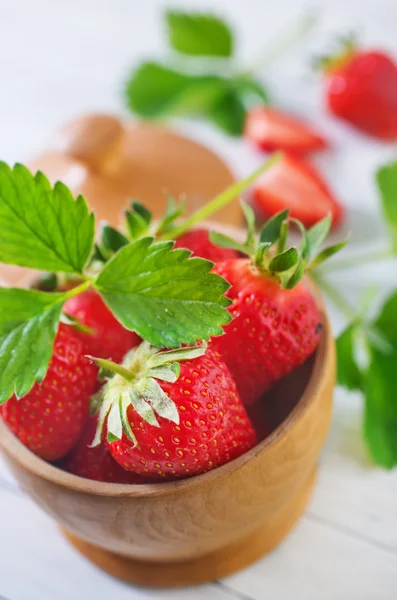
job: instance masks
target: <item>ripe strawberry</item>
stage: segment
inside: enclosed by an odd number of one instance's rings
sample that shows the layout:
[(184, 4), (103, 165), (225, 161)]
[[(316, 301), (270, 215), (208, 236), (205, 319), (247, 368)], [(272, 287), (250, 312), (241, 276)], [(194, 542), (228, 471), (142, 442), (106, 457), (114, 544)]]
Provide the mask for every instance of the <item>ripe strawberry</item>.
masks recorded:
[(89, 418), (82, 435), (77, 444), (72, 451), (62, 462), (61, 466), (65, 470), (81, 477), (103, 482), (122, 483), (129, 483), (133, 484), (146, 482), (144, 479), (130, 472), (125, 471), (112, 457), (105, 444), (102, 444), (93, 448), (89, 446), (93, 440), (97, 426), (98, 420), (96, 416)]
[(177, 239), (175, 244), (175, 248), (186, 248), (192, 251), (193, 255), (209, 260), (215, 263), (237, 257), (238, 253), (232, 249), (222, 248), (212, 244), (209, 238), (209, 231), (201, 228), (189, 231)]
[(259, 272), (249, 259), (241, 258), (216, 264), (213, 270), (226, 279), (231, 285), (228, 295), (233, 301), (230, 311), (234, 320), (225, 327), (225, 335), (214, 339), (213, 343), (226, 362), (235, 380), (242, 400), (247, 404), (253, 401), (280, 379), (306, 360), (318, 345), (321, 329), (321, 314), (312, 294), (302, 282), (290, 290), (282, 289), (277, 281), (271, 277)]
[(333, 196), (322, 178), (312, 165), (302, 159), (285, 154), (280, 160), (260, 176), (254, 186), (252, 194), (255, 207), (263, 214), (271, 216), (284, 209), (289, 209), (292, 217), (300, 220), (305, 225), (310, 227), (331, 212), (334, 227), (339, 224), (343, 215), (343, 209)]
[(305, 123), (283, 112), (267, 106), (256, 106), (249, 111), (246, 118), (245, 127), (245, 137), (261, 150), (271, 151), (278, 149), (288, 151), (295, 154), (302, 154), (323, 149), (327, 147), (325, 139), (319, 135)]
[(328, 107), (334, 115), (348, 122), (369, 135), (384, 140), (397, 140), (397, 63), (385, 53), (374, 50), (360, 51), (354, 41), (348, 40), (344, 45), (341, 52), (334, 57), (322, 59), (322, 67), (326, 76), (325, 96)]
[(14, 395), (2, 407), (2, 417), (9, 427), (25, 446), (45, 460), (52, 461), (63, 457), (73, 448), (81, 434), (89, 414), (89, 403), (96, 384), (97, 368), (86, 359), (87, 349), (78, 332), (71, 327), (61, 323), (55, 339), (53, 353), (46, 376), (41, 383), (36, 383), (30, 392), (18, 400)]
[[(104, 387), (99, 429), (97, 433), (96, 444), (101, 440), (100, 427), (106, 418), (107, 444), (115, 460), (125, 469), (143, 475), (170, 479), (189, 476), (204, 472), (235, 458), (253, 446), (255, 442), (254, 430), (236, 390), (236, 386), (225, 364), (217, 352), (201, 347), (155, 353), (148, 344), (144, 343), (126, 356), (122, 367), (99, 359), (98, 364), (117, 373)], [(120, 417), (120, 400), (123, 407), (124, 417)], [(185, 360), (180, 364), (175, 364), (174, 360)]]
[[(298, 249), (294, 248), (284, 250), (288, 229), (288, 211), (284, 211), (266, 223), (260, 233), (258, 243), (254, 238), (254, 219), (252, 213), (247, 220), (250, 226), (245, 246), (246, 252), (251, 258), (239, 258), (216, 264), (213, 270), (224, 278), (232, 285), (227, 294), (232, 301), (229, 311), (234, 319), (224, 328), (225, 334), (212, 340), (213, 347), (221, 354), (235, 380), (240, 396), (245, 404), (250, 405), (276, 382), (306, 360), (318, 345), (322, 324), (321, 312), (309, 288), (301, 280), (306, 269), (319, 264), (342, 247), (341, 243), (322, 251), (309, 263), (311, 256), (324, 240), (330, 227), (330, 217), (326, 218), (307, 232), (301, 223), (297, 223), (302, 233), (302, 242)], [(213, 240), (232, 246), (233, 240), (212, 236)], [(248, 206), (244, 206), (247, 215), (251, 212)], [(238, 244), (239, 249), (243, 249), (244, 245)]]
[(91, 334), (80, 332), (88, 348), (88, 353), (100, 357), (112, 359), (116, 362), (120, 362), (128, 351), (139, 343), (140, 338), (137, 334), (124, 328), (116, 319), (104, 303), (99, 294), (92, 289), (90, 289), (82, 293), (69, 299), (64, 306), (64, 313), (75, 318), (83, 325), (91, 330)]

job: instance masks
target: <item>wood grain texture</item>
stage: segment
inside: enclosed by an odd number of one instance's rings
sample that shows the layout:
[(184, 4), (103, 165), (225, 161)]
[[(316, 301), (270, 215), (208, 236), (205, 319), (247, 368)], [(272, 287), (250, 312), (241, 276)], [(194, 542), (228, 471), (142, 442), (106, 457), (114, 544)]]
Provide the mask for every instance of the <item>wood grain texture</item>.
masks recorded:
[[(180, 562), (180, 572), (184, 571), (184, 564), (212, 554), (214, 564), (216, 553), (221, 557), (226, 547), (243, 542), (259, 530), (270, 531), (262, 550), (275, 546), (304, 509), (294, 497), (303, 495), (313, 472), (329, 426), (332, 395), (335, 377), (334, 345), (329, 326), (326, 320), (322, 340), (308, 374), (305, 390), (288, 416), (270, 436), (240, 458), (206, 474), (179, 482), (134, 486), (106, 484), (85, 480), (61, 471), (42, 461), (27, 450), (11, 433), (4, 424), (0, 422), (0, 438), (6, 460), (22, 488), (45, 510), (50, 514), (71, 534), (106, 551), (144, 562), (173, 563)], [(194, 576), (194, 582), (210, 580), (214, 575), (214, 570), (204, 569)], [(283, 392), (292, 398), (298, 388), (292, 376)], [(274, 531), (271, 525), (280, 513), (285, 515), (285, 523)], [(233, 570), (246, 565), (247, 561), (241, 552), (240, 560), (233, 564)], [(176, 568), (174, 584), (180, 583)], [(255, 559), (260, 553), (254, 550)], [(186, 583), (186, 574), (181, 578)]]

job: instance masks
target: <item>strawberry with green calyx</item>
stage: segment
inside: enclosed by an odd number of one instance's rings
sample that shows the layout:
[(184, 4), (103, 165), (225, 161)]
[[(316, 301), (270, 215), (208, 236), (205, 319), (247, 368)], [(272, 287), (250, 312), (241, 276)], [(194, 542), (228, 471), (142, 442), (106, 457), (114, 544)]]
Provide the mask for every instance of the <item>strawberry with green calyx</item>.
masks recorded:
[(255, 442), (255, 433), (237, 392), (235, 384), (226, 366), (218, 353), (204, 346), (167, 351), (159, 351), (145, 342), (125, 357), (121, 366), (102, 359), (93, 359), (108, 376), (114, 374), (101, 389), (102, 401), (99, 413), (99, 425), (93, 443), (94, 447), (102, 441), (102, 428), (106, 425), (106, 442), (114, 459), (125, 469), (146, 476), (167, 478), (186, 477), (206, 471), (238, 456), (253, 446)]
[(397, 63), (391, 56), (382, 51), (361, 49), (353, 36), (341, 41), (341, 48), (332, 56), (324, 57), (317, 61), (319, 67), (325, 74), (325, 95), (327, 106), (333, 114), (349, 123), (367, 134), (382, 140), (388, 141), (397, 140)]
[[(68, 325), (60, 324), (55, 339), (52, 355), (47, 373), (42, 382), (36, 383), (32, 389), (21, 398), (11, 397), (1, 408), (2, 418), (17, 437), (33, 452), (46, 460), (53, 461), (61, 458), (71, 451), (82, 433), (89, 414), (90, 398), (96, 386), (97, 368), (84, 357), (88, 350), (77, 331)], [(12, 362), (8, 367), (12, 369)]]
[[(322, 327), (322, 315), (316, 300), (303, 278), (304, 274), (310, 269), (317, 266), (344, 246), (345, 241), (315, 253), (326, 238), (332, 220), (328, 216), (307, 231), (300, 222), (288, 218), (288, 211), (280, 212), (263, 226), (257, 240), (254, 234), (254, 216), (251, 208), (243, 204), (248, 224), (247, 242), (241, 244), (226, 236), (218, 234), (211, 234), (212, 241), (224, 247), (230, 247), (250, 256), (218, 263), (213, 270), (221, 275), (232, 285), (227, 294), (233, 303), (229, 308), (233, 320), (224, 330), (226, 335), (213, 339), (211, 343), (222, 356), (236, 382), (238, 391), (245, 404), (249, 405), (281, 378), (306, 360), (318, 345)], [(300, 229), (302, 239), (299, 247), (286, 247), (289, 224), (293, 224)]]

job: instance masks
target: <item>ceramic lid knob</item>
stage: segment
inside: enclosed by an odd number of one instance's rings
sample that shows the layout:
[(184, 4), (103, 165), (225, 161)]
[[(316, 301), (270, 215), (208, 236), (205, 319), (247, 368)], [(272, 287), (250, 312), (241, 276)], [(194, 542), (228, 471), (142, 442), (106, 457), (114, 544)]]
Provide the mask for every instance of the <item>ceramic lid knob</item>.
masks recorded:
[(52, 146), (54, 150), (58, 151), (86, 164), (91, 170), (102, 173), (109, 173), (117, 169), (119, 155), (124, 139), (124, 128), (119, 119), (109, 115), (94, 114), (79, 117), (69, 122), (62, 127), (54, 141)]

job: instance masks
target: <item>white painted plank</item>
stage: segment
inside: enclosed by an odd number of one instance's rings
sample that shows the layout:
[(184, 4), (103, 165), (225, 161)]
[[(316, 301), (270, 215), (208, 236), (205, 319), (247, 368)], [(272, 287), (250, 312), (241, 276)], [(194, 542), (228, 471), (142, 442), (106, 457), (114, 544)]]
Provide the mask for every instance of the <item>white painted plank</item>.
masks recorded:
[(120, 600), (198, 600), (205, 597), (209, 600), (230, 600), (230, 593), (214, 585), (209, 585), (190, 589), (163, 591), (147, 590), (122, 583), (112, 578), (93, 566), (74, 550), (61, 535), (52, 520), (30, 502), (26, 496), (13, 494), (10, 489), (0, 486), (1, 541), (0, 546), (0, 597), (4, 596), (10, 600), (75, 600), (79, 598), (94, 598), (98, 600), (108, 600), (113, 597)]
[(341, 532), (332, 530), (329, 526), (311, 521), (305, 516), (296, 529), (285, 543), (270, 555), (244, 571), (225, 580), (228, 586), (239, 592), (243, 592), (254, 598), (277, 600), (392, 600), (396, 597), (397, 575), (397, 555), (374, 547)]

